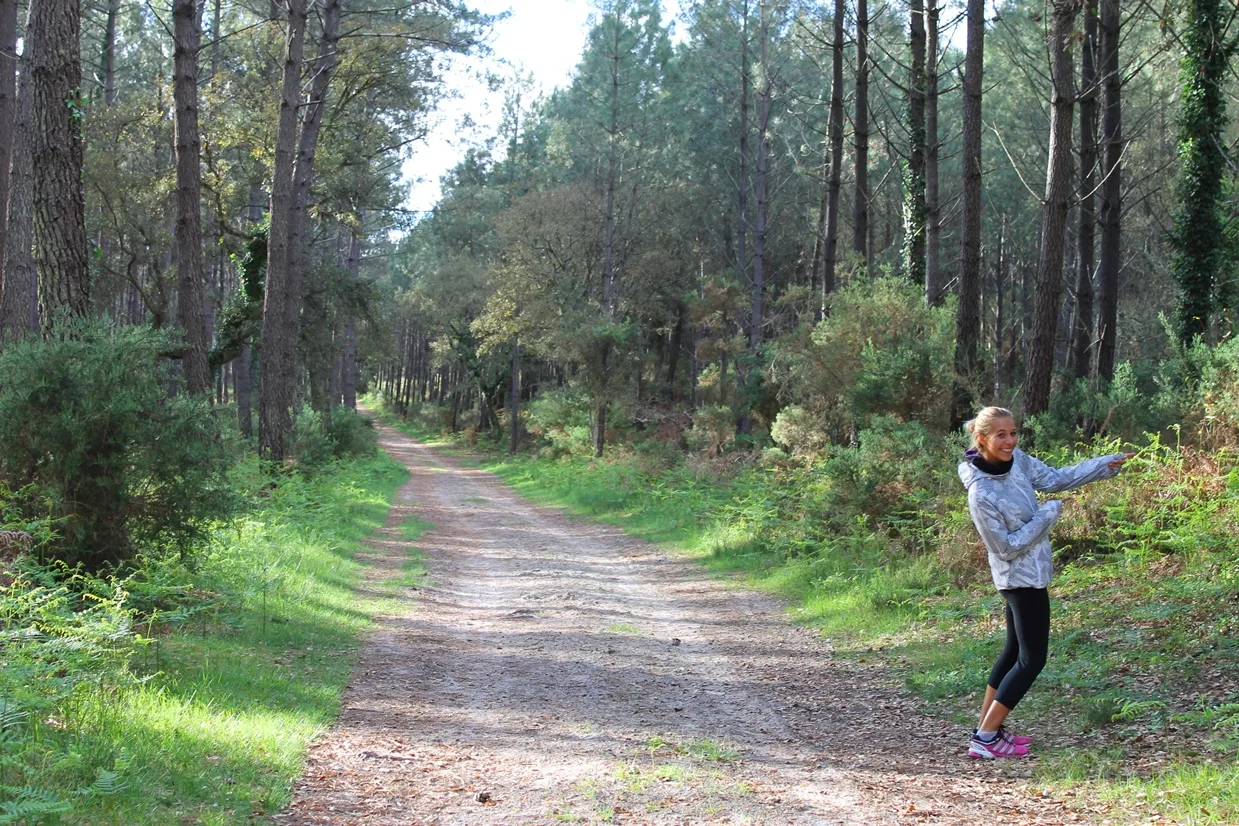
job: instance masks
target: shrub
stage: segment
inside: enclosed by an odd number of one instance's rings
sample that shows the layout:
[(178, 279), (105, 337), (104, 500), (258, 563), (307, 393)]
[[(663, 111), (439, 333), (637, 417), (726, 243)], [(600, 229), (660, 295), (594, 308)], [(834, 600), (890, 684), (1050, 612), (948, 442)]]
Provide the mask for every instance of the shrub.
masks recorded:
[(330, 462), (334, 456), (334, 442), (320, 413), (314, 410), (307, 404), (303, 404), (295, 419), (292, 437), (292, 450), (297, 468), (305, 472), (314, 472)]
[(890, 415), (905, 421), (916, 421), (941, 434), (947, 429), (953, 358), (953, 311), (948, 307), (925, 307), (922, 292), (902, 278), (855, 282), (831, 296), (831, 314), (814, 328), (785, 336), (773, 345), (769, 373), (783, 401), (803, 408), (799, 426), (802, 430), (816, 420), (824, 438), (838, 442), (855, 427), (864, 430), (875, 417)]
[(583, 395), (565, 390), (551, 390), (530, 401), (525, 408), (529, 433), (551, 448), (552, 452), (558, 455), (589, 455), (592, 451), (590, 423), (591, 415), (590, 403)]
[(775, 442), (788, 450), (792, 455), (811, 458), (820, 455), (830, 443), (830, 437), (821, 421), (808, 413), (803, 407), (792, 405), (779, 412), (771, 429), (771, 436)]
[(0, 353), (0, 444), (6, 446), (0, 459), (0, 481), (11, 489), (28, 492), (22, 504), (27, 518), (52, 517), (58, 538), (47, 546), (55, 558), (95, 568), (131, 557), (140, 548), (170, 543), (185, 551), (211, 521), (228, 516), (238, 501), (225, 476), (235, 453), (207, 399), (167, 394), (174, 380), (160, 354), (171, 348), (168, 336), (146, 328), (118, 328), (101, 321), (65, 323), (47, 341), (18, 341)]
[(333, 410), (330, 423), (327, 428), (327, 432), (334, 445), (333, 450), (334, 455), (340, 458), (360, 457), (373, 455), (377, 448), (377, 434), (373, 422), (349, 407), (337, 407)]

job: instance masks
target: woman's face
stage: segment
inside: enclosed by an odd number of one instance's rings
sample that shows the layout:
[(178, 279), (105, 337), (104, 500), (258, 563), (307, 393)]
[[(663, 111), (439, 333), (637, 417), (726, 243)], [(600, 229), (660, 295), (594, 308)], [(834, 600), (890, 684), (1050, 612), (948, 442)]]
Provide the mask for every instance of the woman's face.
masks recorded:
[(978, 447), (982, 455), (987, 461), (998, 463), (1010, 461), (1018, 442), (1018, 430), (1013, 420), (1009, 417), (1003, 417), (992, 420), (989, 433), (981, 435), (978, 439)]

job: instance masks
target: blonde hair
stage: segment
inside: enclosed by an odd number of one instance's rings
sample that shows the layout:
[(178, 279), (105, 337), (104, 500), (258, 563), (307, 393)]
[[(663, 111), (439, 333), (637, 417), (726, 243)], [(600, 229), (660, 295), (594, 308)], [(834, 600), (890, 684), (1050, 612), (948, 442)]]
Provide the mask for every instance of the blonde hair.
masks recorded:
[(995, 406), (988, 406), (979, 411), (975, 417), (964, 425), (964, 430), (970, 437), (972, 447), (979, 447), (979, 438), (990, 434), (993, 422), (998, 419), (1005, 418), (1015, 419), (1014, 414), (1008, 409)]

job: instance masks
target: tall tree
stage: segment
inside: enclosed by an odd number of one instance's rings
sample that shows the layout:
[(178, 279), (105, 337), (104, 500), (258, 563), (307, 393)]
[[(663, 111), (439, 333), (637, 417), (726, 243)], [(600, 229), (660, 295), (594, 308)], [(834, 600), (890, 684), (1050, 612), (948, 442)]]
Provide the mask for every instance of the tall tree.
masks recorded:
[(15, 135), (17, 62), (16, 48), (18, 8), (17, 0), (0, 0), (0, 273), (3, 273), (3, 254), (7, 229), (7, 207), (10, 191), (11, 165)]
[(758, 95), (758, 142), (755, 169), (755, 195), (754, 250), (751, 313), (749, 343), (751, 352), (756, 353), (761, 344), (763, 332), (766, 252), (769, 202), (768, 187), (770, 152), (770, 126), (773, 90), (770, 61), (770, 24), (766, 0), (759, 0), (760, 73)]
[(925, 201), (924, 205), (925, 225), (925, 283), (927, 304), (939, 305), (944, 297), (940, 282), (941, 214), (939, 191), (939, 166), (940, 146), (938, 124), (939, 98), (939, 78), (940, 0), (927, 0), (926, 9), (927, 24), (925, 66)]
[(1078, 248), (1077, 276), (1074, 292), (1074, 310), (1069, 361), (1073, 374), (1078, 378), (1085, 378), (1091, 373), (1090, 354), (1093, 326), (1093, 287), (1095, 216), (1095, 177), (1097, 154), (1096, 119), (1097, 87), (1095, 56), (1098, 21), (1096, 0), (1090, 0), (1085, 7), (1084, 39), (1081, 45), (1080, 146), (1080, 172), (1077, 240)]
[(910, 0), (909, 31), (910, 58), (908, 78), (908, 126), (910, 138), (909, 157), (905, 171), (903, 271), (905, 277), (919, 285), (925, 285), (926, 223), (926, 152), (927, 136), (926, 113), (926, 41), (924, 0)]
[[(293, 194), (288, 228), (287, 277), (284, 300), (285, 326), (295, 343), (300, 340), (302, 297), (307, 239), (302, 235), (307, 225), (316, 156), (326, 107), (326, 95), (338, 63), (338, 45), (340, 37), (341, 0), (326, 0), (322, 13), (322, 29), (319, 52), (312, 67), (309, 98), (305, 105), (293, 173)], [(330, 368), (322, 359), (316, 359), (310, 366), (312, 390), (325, 386), (325, 374)], [(325, 393), (314, 393), (311, 404), (326, 417), (330, 417), (330, 401)]]
[(956, 323), (955, 373), (956, 377), (952, 395), (952, 426), (957, 427), (970, 417), (974, 404), (971, 389), (979, 364), (980, 325), (982, 136), (982, 105), (985, 21), (984, 16), (984, 0), (968, 0), (967, 8), (965, 71), (963, 81), (963, 145), (961, 159), (963, 186), (962, 204), (961, 255)]
[(817, 321), (824, 316), (829, 294), (835, 290), (839, 223), (839, 203), (843, 150), (843, 81), (845, 0), (835, 0), (832, 24), (833, 28), (833, 38), (831, 51), (832, 75), (830, 106), (828, 120), (829, 162), (828, 178), (826, 184), (824, 249), (820, 299), (818, 303)]
[(31, 54), (34, 257), (37, 274), (40, 326), (46, 336), (62, 311), (73, 317), (86, 317), (90, 308), (90, 278), (84, 216), (82, 106), (80, 43), (80, 5), (78, 0), (33, 0), (26, 30), (26, 41)]
[(1223, 285), (1217, 277), (1223, 266), (1223, 230), (1220, 206), (1227, 155), (1224, 133), (1228, 120), (1225, 95), (1228, 62), (1236, 43), (1227, 39), (1228, 18), (1233, 20), (1234, 9), (1227, 11), (1222, 0), (1187, 0), (1183, 33), (1182, 84), (1178, 139), (1180, 166), (1174, 226), (1170, 235), (1172, 272), (1180, 292), (1175, 320), (1179, 341), (1186, 346), (1196, 337), (1207, 333)]
[(177, 182), (175, 239), (178, 276), (178, 320), (183, 330), (184, 344), (182, 362), (187, 391), (192, 394), (207, 394), (211, 388), (211, 377), (208, 362), (209, 340), (205, 316), (204, 277), (201, 223), (201, 144), (198, 115), (198, 56), (201, 38), (198, 0), (174, 0), (172, 11), (174, 42), (174, 144)]
[(291, 410), (294, 398), (297, 333), (289, 321), (300, 308), (288, 306), (300, 297), (290, 295), (290, 238), (295, 193), (293, 177), (297, 142), (297, 117), (306, 22), (307, 18), (305, 0), (289, 0), (289, 12), (272, 180), (267, 272), (263, 311), (259, 442), (261, 456), (272, 461), (283, 461), (286, 457), (292, 426)]
[(858, 253), (868, 271), (872, 252), (869, 248), (870, 191), (868, 174), (869, 130), (869, 33), (868, 0), (856, 0), (856, 86), (854, 124), (855, 180), (853, 251)]
[(4, 205), (5, 221), (2, 280), (0, 284), (0, 341), (12, 341), (38, 331), (37, 278), (33, 255), (33, 173), (32, 164), (33, 140), (32, 127), (33, 109), (32, 74), (30, 70), (31, 52), (27, 47), (20, 60), (20, 84), (16, 102), (10, 163), (11, 173), (7, 200)]
[(1100, 189), (1100, 245), (1097, 269), (1097, 333), (1098, 345), (1094, 374), (1106, 380), (1113, 379), (1117, 336), (1117, 313), (1119, 273), (1121, 264), (1122, 158), (1124, 153), (1121, 100), (1123, 80), (1119, 62), (1120, 30), (1120, 13), (1119, 0), (1100, 0), (1101, 128), (1100, 134), (1102, 183)]
[(1038, 271), (1034, 297), (1032, 336), (1029, 343), (1027, 371), (1023, 390), (1025, 413), (1034, 414), (1047, 410), (1053, 375), (1055, 348), (1065, 254), (1066, 227), (1071, 198), (1072, 134), (1074, 107), (1074, 75), (1070, 47), (1075, 21), (1084, 0), (1053, 0), (1049, 42), (1052, 88), (1049, 153)]

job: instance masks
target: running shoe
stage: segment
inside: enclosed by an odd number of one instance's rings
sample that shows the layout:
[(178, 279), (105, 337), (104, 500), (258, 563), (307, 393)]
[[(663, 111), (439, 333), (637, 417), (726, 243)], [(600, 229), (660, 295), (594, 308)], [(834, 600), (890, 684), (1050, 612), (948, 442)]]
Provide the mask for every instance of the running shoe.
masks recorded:
[(968, 757), (978, 759), (1022, 758), (1027, 756), (1029, 752), (1027, 745), (1016, 745), (1008, 741), (1001, 736), (996, 737), (993, 741), (985, 742), (975, 735), (970, 738)]

